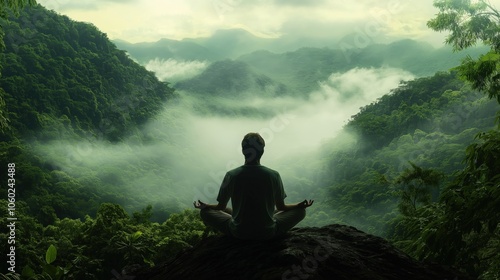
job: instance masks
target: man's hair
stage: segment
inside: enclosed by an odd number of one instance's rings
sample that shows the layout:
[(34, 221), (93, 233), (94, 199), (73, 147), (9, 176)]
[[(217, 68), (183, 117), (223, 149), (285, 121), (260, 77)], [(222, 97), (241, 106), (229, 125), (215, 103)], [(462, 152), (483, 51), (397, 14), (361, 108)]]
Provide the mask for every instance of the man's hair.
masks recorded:
[(259, 135), (261, 134), (251, 132), (251, 133), (246, 134), (243, 139), (241, 144), (242, 146), (242, 153), (244, 154), (246, 161), (252, 161), (260, 159), (264, 152), (265, 143), (264, 139)]

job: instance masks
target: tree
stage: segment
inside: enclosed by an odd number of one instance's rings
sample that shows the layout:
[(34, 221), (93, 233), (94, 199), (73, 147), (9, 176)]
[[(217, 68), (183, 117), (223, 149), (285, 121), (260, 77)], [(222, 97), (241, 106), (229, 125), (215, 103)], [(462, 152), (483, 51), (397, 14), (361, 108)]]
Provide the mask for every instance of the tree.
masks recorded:
[(475, 45), (480, 42), (490, 46), (490, 51), (476, 59), (469, 56), (463, 60), (462, 64), (458, 68), (463, 78), (471, 83), (474, 89), (487, 92), (490, 98), (496, 98), (500, 104), (500, 36), (497, 35), (500, 30), (500, 12), (487, 1), (483, 0), (476, 1), (466, 0), (436, 0), (433, 5), (438, 8), (439, 12), (436, 17), (428, 21), (427, 26), (436, 31), (451, 31), (445, 40), (446, 44), (452, 45), (455, 51), (459, 51)]
[[(422, 235), (420, 243), (426, 243), (438, 261), (459, 266), (472, 274), (480, 275), (480, 279), (498, 279), (500, 275), (500, 245), (500, 227), (498, 209), (500, 201), (500, 176), (498, 172), (500, 165), (500, 127), (488, 132), (477, 134), (476, 142), (467, 147), (465, 161), (466, 167), (457, 176), (456, 180), (444, 190), (441, 199), (443, 213), (428, 226), (426, 232), (429, 234)], [(476, 59), (467, 57), (457, 69), (465, 80), (469, 81), (474, 89), (487, 92), (490, 98), (495, 98), (500, 104), (500, 35), (500, 12), (488, 2), (484, 0), (475, 1), (465, 0), (437, 0), (434, 4), (440, 11), (436, 17), (428, 22), (428, 26), (437, 31), (451, 31), (445, 42), (452, 45), (455, 51), (471, 47), (479, 41), (490, 46), (490, 51)]]
[[(14, 12), (15, 15), (18, 15), (20, 10), (25, 7), (28, 6), (32, 6), (36, 4), (36, 0), (5, 0), (0, 2), (0, 17), (3, 19), (7, 19), (9, 12), (10, 11)], [(5, 47), (3, 40), (4, 34), (3, 29), (0, 25), (0, 48), (2, 51)]]
[(402, 214), (406, 216), (414, 216), (419, 206), (420, 205), (428, 205), (431, 201), (432, 196), (431, 189), (433, 187), (437, 187), (441, 180), (443, 174), (431, 169), (424, 169), (410, 162), (412, 169), (406, 169), (396, 180), (397, 184), (401, 185), (401, 188), (399, 192), (401, 199), (400, 203), (398, 206)]
[(444, 206), (444, 215), (442, 220), (438, 220), (442, 230), (436, 232), (434, 236), (428, 236), (435, 242), (429, 242), (434, 251), (440, 252), (441, 259), (463, 266), (469, 265), (469, 270), (482, 273), (491, 277), (482, 279), (498, 279), (500, 275), (500, 242), (500, 214), (498, 210), (500, 203), (500, 175), (498, 171), (500, 167), (500, 130), (493, 130), (488, 132), (481, 133), (476, 136), (477, 142), (472, 144), (467, 148), (465, 161), (466, 165), (465, 169), (459, 173), (454, 183), (449, 186), (443, 194), (441, 199)]
[[(13, 11), (18, 16), (19, 11), (26, 6), (31, 6), (36, 4), (36, 0), (8, 0), (0, 2), (0, 18), (7, 19), (9, 10)], [(4, 91), (0, 87), (0, 132), (4, 132), (8, 126), (8, 119), (6, 116), (6, 105), (4, 101)], [(3, 51), (5, 48), (5, 44), (3, 40), (5, 34), (1, 25), (0, 26), (0, 51)], [(2, 65), (0, 65), (0, 72), (2, 68)]]
[(122, 231), (119, 235), (116, 235), (113, 239), (116, 250), (122, 254), (125, 261), (129, 264), (139, 263), (142, 261), (146, 262), (151, 265), (154, 264), (147, 258), (155, 252), (148, 246), (152, 246), (142, 238), (143, 232), (139, 231), (132, 233), (126, 233)]

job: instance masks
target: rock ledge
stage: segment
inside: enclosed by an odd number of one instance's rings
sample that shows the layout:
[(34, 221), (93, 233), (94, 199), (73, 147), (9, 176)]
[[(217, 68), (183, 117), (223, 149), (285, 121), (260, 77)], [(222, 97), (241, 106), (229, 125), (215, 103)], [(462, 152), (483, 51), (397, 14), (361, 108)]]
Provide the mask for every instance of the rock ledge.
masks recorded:
[(195, 279), (199, 280), (220, 279), (286, 279), (291, 280), (314, 279), (350, 279), (395, 279), (421, 280), (438, 279), (461, 280), (472, 279), (453, 270), (441, 266), (421, 263), (413, 259), (390, 244), (382, 238), (368, 234), (349, 226), (333, 224), (319, 228), (314, 227), (296, 228), (291, 230), (286, 236), (274, 240), (261, 242), (251, 241), (242, 241), (227, 237), (210, 237), (205, 239), (193, 248), (180, 253), (175, 259), (152, 268), (139, 272), (134, 279)]

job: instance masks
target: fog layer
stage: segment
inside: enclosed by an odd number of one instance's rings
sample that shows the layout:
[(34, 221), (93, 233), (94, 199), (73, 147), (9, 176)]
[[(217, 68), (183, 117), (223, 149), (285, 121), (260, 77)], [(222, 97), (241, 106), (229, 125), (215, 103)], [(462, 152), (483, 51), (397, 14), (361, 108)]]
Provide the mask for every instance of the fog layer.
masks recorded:
[(193, 77), (203, 71), (207, 67), (207, 63), (203, 61), (180, 61), (173, 59), (162, 60), (157, 58), (149, 61), (145, 66), (146, 69), (155, 73), (158, 78), (163, 81), (167, 81), (173, 83)]
[[(84, 185), (98, 185), (118, 191), (135, 202), (123, 203), (127, 210), (136, 210), (149, 204), (181, 209), (189, 207), (195, 198), (214, 204), (220, 184), (226, 171), (244, 163), (240, 148), (241, 138), (248, 132), (259, 132), (267, 143), (261, 163), (280, 172), (288, 195), (287, 202), (305, 199), (304, 194), (313, 194), (309, 188), (315, 188), (315, 170), (321, 168), (322, 156), (318, 151), (326, 144), (336, 145), (329, 140), (337, 135), (350, 117), (358, 112), (359, 108), (374, 101), (394, 88), (403, 80), (412, 79), (412, 75), (400, 69), (382, 68), (377, 69), (353, 69), (344, 73), (334, 73), (325, 81), (320, 82), (317, 91), (309, 93), (307, 98), (263, 98), (256, 92), (252, 98), (236, 100), (221, 100), (227, 109), (236, 110), (242, 106), (273, 113), (263, 117), (221, 114), (215, 111), (200, 112), (197, 108), (202, 108), (206, 102), (187, 92), (177, 92), (180, 96), (178, 100), (166, 103), (163, 112), (144, 126), (141, 133), (135, 133), (120, 143), (114, 144), (94, 139), (87, 139), (79, 141), (60, 140), (34, 144), (37, 153), (58, 168), (74, 177)], [(157, 68), (153, 67), (160, 78), (165, 78), (163, 67), (171, 67), (175, 62), (157, 62)], [(194, 64), (177, 64), (178, 73), (201, 66)], [(323, 197), (306, 197), (320, 202)]]

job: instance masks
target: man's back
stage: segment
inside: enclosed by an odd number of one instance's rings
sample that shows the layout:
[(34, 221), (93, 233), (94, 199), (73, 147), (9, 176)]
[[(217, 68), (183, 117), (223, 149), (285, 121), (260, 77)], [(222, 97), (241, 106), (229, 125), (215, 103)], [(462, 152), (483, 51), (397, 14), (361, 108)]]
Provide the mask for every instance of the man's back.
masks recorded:
[(243, 165), (226, 173), (225, 177), (217, 199), (220, 202), (227, 202), (231, 197), (233, 211), (232, 216), (233, 218), (230, 224), (230, 230), (236, 237), (244, 239), (266, 239), (274, 236), (276, 228), (275, 221), (273, 218), (276, 198), (284, 199), (286, 197), (279, 173), (271, 169), (261, 165)]
[[(260, 160), (264, 152), (265, 140), (257, 133), (252, 132), (245, 135), (241, 144), (245, 161), (244, 165), (227, 172), (219, 192), (217, 205), (206, 204), (200, 200), (193, 202), (194, 207), (200, 209), (200, 216), (205, 224), (215, 228), (227, 235), (242, 239), (251, 239), (256, 240), (269, 239), (284, 234), (302, 220), (306, 214), (305, 208), (312, 206), (313, 200), (307, 200), (294, 204), (285, 204), (284, 200), (286, 196), (279, 173), (260, 164)], [(233, 209), (227, 208), (227, 203), (231, 198)], [(275, 207), (280, 211), (274, 213)]]

